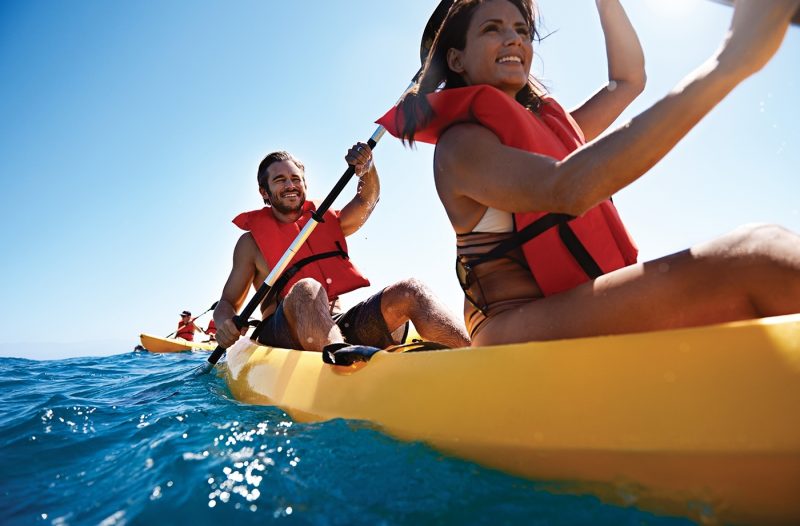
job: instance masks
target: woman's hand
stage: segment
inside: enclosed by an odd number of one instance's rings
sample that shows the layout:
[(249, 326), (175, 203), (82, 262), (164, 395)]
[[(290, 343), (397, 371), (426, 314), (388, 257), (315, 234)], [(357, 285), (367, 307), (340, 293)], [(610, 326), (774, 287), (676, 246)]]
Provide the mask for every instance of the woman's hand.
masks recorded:
[(746, 77), (755, 73), (764, 67), (780, 47), (792, 17), (800, 7), (800, 0), (736, 0), (733, 17), (728, 35), (718, 56), (719, 67), (726, 71), (737, 73)]

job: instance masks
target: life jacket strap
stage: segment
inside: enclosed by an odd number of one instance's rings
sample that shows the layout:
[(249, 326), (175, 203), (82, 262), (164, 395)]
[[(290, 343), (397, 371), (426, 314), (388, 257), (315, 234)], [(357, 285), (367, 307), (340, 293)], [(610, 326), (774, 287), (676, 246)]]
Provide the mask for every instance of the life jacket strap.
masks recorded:
[(605, 274), (600, 267), (581, 242), (568, 223), (562, 223), (558, 225), (559, 237), (586, 275), (593, 279)]
[[(333, 257), (341, 257), (346, 260), (349, 259), (349, 255), (342, 249), (340, 244), (337, 241), (338, 250), (320, 253), (302, 259), (298, 261), (284, 271), (280, 278), (276, 281), (271, 290), (275, 290), (279, 294), (290, 280), (294, 277), (301, 268), (316, 261)], [(264, 301), (263, 305), (268, 305), (267, 300), (271, 298), (268, 296)]]
[(474, 259), (470, 258), (469, 265), (473, 267), (488, 261), (500, 258), (510, 251), (519, 247), (528, 241), (540, 235), (552, 227), (563, 224), (576, 217), (566, 214), (550, 213), (543, 216), (515, 233), (510, 237), (501, 242), (488, 252)]
[(553, 227), (557, 227), (560, 239), (587, 276), (594, 279), (604, 274), (600, 267), (568, 224), (575, 216), (559, 213), (549, 213), (536, 220), (500, 243), (486, 253), (476, 258), (460, 257), (459, 264), (472, 268), (485, 262), (501, 258), (510, 251), (519, 247)]

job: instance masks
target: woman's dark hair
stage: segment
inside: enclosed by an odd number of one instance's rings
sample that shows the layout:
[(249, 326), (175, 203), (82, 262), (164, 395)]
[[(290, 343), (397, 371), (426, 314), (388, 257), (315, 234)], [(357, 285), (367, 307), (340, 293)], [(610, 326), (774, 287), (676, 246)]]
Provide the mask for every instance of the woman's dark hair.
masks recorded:
[[(400, 108), (403, 113), (404, 121), (401, 137), (404, 143), (413, 144), (416, 131), (426, 125), (433, 118), (434, 113), (427, 99), (427, 95), (439, 89), (447, 89), (467, 86), (463, 78), (448, 67), (447, 54), (450, 48), (461, 50), (465, 48), (467, 31), (477, 8), (489, 0), (456, 0), (448, 12), (435, 37), (417, 85), (401, 100)], [(525, 87), (517, 93), (516, 100), (530, 110), (536, 112), (542, 104), (541, 95), (543, 91), (542, 86), (530, 78)], [(530, 0), (507, 0), (517, 7), (524, 19), (532, 40), (539, 40), (536, 28), (534, 10)]]

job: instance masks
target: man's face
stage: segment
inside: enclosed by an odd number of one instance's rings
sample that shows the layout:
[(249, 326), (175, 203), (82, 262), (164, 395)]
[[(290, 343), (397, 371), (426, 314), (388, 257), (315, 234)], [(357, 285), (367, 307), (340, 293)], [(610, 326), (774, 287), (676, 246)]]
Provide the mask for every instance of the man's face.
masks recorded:
[(303, 172), (291, 161), (280, 161), (272, 164), (267, 168), (267, 176), (268, 190), (262, 189), (262, 195), (266, 193), (272, 207), (279, 212), (286, 214), (301, 210), (304, 203), (306, 186)]

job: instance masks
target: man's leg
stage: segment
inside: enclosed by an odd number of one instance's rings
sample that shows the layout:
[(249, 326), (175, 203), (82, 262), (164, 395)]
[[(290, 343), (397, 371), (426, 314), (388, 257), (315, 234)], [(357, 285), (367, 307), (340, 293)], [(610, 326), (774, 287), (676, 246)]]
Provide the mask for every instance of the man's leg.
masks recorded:
[(331, 317), (328, 298), (325, 289), (316, 281), (308, 277), (297, 282), (282, 301), (283, 310), (294, 339), (305, 350), (321, 351), (326, 345), (344, 342), (341, 332)]
[(381, 311), (389, 331), (393, 331), (408, 320), (412, 322), (419, 333), (424, 339), (439, 342), (454, 348), (467, 347), (471, 344), (462, 320), (455, 316), (433, 293), (424, 283), (417, 279), (411, 278), (396, 283), (385, 288), (382, 293), (381, 302)]

